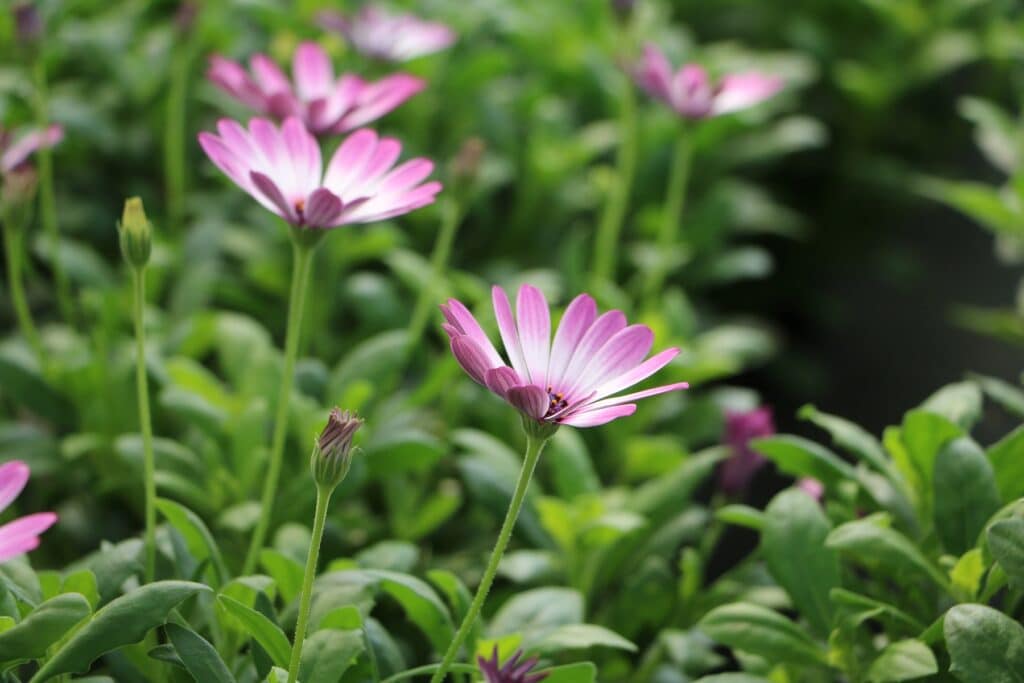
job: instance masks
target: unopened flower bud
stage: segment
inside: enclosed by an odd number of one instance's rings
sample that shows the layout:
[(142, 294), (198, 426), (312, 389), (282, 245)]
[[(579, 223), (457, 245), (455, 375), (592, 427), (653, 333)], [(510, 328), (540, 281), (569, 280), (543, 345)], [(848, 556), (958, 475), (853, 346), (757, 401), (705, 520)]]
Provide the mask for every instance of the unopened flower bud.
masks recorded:
[(43, 31), (42, 20), (38, 9), (32, 0), (17, 2), (11, 7), (15, 26), (15, 34), (18, 42), (25, 46), (33, 46), (41, 39)]
[(142, 268), (147, 264), (151, 253), (152, 228), (146, 216), (141, 198), (136, 197), (126, 199), (121, 222), (118, 226), (121, 250), (124, 258), (133, 268)]
[(637, 0), (611, 0), (612, 9), (617, 19), (622, 22), (627, 22), (630, 18)]
[(342, 411), (336, 407), (331, 410), (328, 421), (317, 440), (311, 456), (310, 465), (314, 479), (318, 486), (325, 487), (330, 490), (336, 487), (345, 477), (349, 470), (354, 452), (352, 441), (355, 433), (364, 422), (351, 411)]

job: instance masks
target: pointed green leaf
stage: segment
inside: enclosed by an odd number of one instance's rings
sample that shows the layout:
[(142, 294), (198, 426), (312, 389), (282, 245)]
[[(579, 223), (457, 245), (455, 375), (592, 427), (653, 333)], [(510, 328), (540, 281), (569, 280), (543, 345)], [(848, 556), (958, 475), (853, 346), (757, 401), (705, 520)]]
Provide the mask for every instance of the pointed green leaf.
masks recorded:
[(48, 648), (65, 636), (73, 627), (90, 615), (91, 609), (88, 600), (78, 593), (64, 593), (42, 603), (20, 622), (0, 634), (0, 662), (28, 659), (37, 659), (46, 656)]
[(178, 624), (168, 623), (164, 629), (179, 658), (186, 669), (197, 683), (235, 683), (235, 679), (230, 672), (220, 656), (210, 643), (194, 632)]

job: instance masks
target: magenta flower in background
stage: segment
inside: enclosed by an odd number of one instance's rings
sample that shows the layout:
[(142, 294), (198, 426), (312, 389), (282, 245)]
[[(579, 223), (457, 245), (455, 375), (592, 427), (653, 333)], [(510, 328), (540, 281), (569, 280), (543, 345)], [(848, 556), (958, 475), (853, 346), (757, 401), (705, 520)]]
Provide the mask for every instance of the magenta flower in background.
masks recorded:
[(772, 97), (781, 90), (783, 83), (779, 77), (753, 72), (728, 74), (714, 84), (704, 67), (696, 64), (686, 64), (674, 73), (669, 60), (656, 46), (649, 44), (645, 46), (643, 57), (634, 74), (636, 82), (651, 96), (667, 104), (681, 116), (691, 119), (701, 119), (721, 115), (750, 107)]
[(326, 29), (340, 33), (360, 53), (373, 58), (393, 62), (406, 61), (448, 48), (457, 39), (454, 31), (442, 23), (423, 20), (411, 14), (393, 14), (379, 7), (365, 6), (357, 13), (349, 18), (334, 12), (324, 11), (319, 14), (320, 23)]
[(796, 482), (796, 486), (798, 489), (803, 491), (819, 502), (822, 500), (824, 493), (824, 486), (822, 482), (812, 477), (803, 477)]
[(548, 677), (549, 673), (530, 673), (539, 660), (535, 657), (522, 661), (523, 651), (517, 649), (504, 665), (500, 665), (497, 645), (495, 646), (492, 655), (489, 659), (478, 655), (477, 662), (486, 683), (538, 683)]
[(0, 174), (4, 175), (19, 170), (23, 167), (34, 152), (41, 148), (49, 148), (59, 143), (63, 138), (64, 132), (62, 127), (58, 125), (52, 125), (44, 130), (30, 130), (14, 142), (12, 133), (0, 128)]
[(689, 387), (685, 381), (623, 395), (615, 394), (649, 377), (670, 362), (680, 351), (674, 347), (646, 359), (653, 343), (653, 332), (645, 325), (628, 325), (622, 311), (613, 310), (598, 316), (595, 302), (587, 293), (577, 296), (567, 308), (552, 341), (549, 308), (544, 296), (536, 287), (525, 285), (519, 289), (515, 317), (505, 291), (496, 285), (492, 290), (493, 305), (504, 347), (511, 363), (511, 368), (499, 354), (469, 310), (457, 300), (451, 299), (441, 308), (447, 321), (444, 325), (456, 359), (470, 376), (528, 416), (541, 422), (587, 427), (600, 425), (635, 412), (637, 399)]
[(766, 462), (763, 456), (751, 449), (750, 440), (775, 434), (772, 412), (767, 406), (743, 412), (726, 412), (724, 441), (730, 448), (732, 452), (730, 457), (720, 464), (718, 473), (719, 489), (729, 495), (737, 495), (745, 490), (756, 473)]
[(317, 43), (304, 42), (297, 49), (293, 57), (292, 80), (267, 56), (258, 53), (250, 59), (250, 73), (238, 63), (219, 56), (212, 57), (207, 75), (211, 82), (235, 99), (263, 115), (282, 120), (292, 116), (300, 118), (309, 130), (316, 135), (344, 133), (374, 121), (391, 111), (424, 88), (425, 84), (421, 79), (405, 74), (394, 74), (375, 82), (367, 82), (355, 75), (346, 73), (336, 78), (329, 56)]
[(280, 128), (265, 119), (252, 119), (247, 130), (236, 121), (224, 119), (218, 123), (218, 134), (204, 132), (199, 134), (199, 142), (213, 163), (239, 186), (268, 209), (298, 228), (331, 228), (349, 224), (373, 222), (404, 214), (432, 203), (442, 186), (438, 181), (423, 182), (433, 170), (433, 162), (424, 158), (415, 158), (395, 167), (402, 145), (393, 138), (380, 138), (373, 130), (361, 129), (346, 137), (324, 169), (319, 143), (297, 117), (288, 117)]
[[(0, 526), (0, 562), (35, 549), (39, 544), (39, 536), (57, 521), (57, 514), (50, 512), (45, 512), (25, 516)], [(10, 461), (0, 466), (0, 511), (6, 509), (18, 496), (27, 484), (30, 474), (29, 466), (21, 461)]]

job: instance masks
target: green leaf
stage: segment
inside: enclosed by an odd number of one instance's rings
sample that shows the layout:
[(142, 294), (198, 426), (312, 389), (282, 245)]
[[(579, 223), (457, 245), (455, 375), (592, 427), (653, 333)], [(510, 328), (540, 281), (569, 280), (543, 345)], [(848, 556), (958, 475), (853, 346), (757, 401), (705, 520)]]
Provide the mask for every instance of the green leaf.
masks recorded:
[(983, 452), (975, 443), (965, 437), (950, 442), (941, 448), (936, 458), (933, 479), (934, 521), (937, 534), (945, 549), (955, 555), (959, 555), (974, 547), (987, 521), (1000, 507), (1000, 497), (991, 467)]
[(718, 462), (727, 456), (729, 450), (715, 448), (699, 453), (689, 458), (673, 470), (637, 488), (626, 505), (627, 509), (647, 517), (654, 526), (675, 514), (690, 498), (703, 481), (710, 476)]
[(215, 540), (204, 522), (193, 512), (184, 506), (172, 500), (157, 498), (156, 505), (161, 513), (182, 536), (185, 540), (191, 554), (199, 562), (209, 559), (216, 572), (216, 580), (210, 583), (215, 590), (230, 577), (219, 548)]
[(817, 501), (799, 489), (789, 489), (782, 492), (773, 499), (765, 510), (765, 524), (761, 538), (762, 553), (771, 574), (790, 596), (795, 606), (819, 634), (828, 634), (832, 627), (833, 607), (829, 597), (830, 591), (840, 585), (840, 573), (838, 553), (824, 544), (832, 527)]
[(717, 519), (726, 523), (744, 527), (760, 532), (762, 531), (767, 521), (765, 513), (758, 509), (750, 506), (739, 504), (729, 504), (718, 509), (714, 514)]
[(768, 679), (745, 673), (722, 673), (720, 674), (714, 674), (697, 679), (694, 683), (771, 683)]
[(919, 621), (902, 610), (888, 603), (841, 588), (834, 588), (830, 594), (830, 598), (835, 605), (848, 607), (863, 611), (871, 612), (880, 616), (884, 614), (896, 621), (901, 622), (911, 630), (919, 632), (924, 631), (926, 627)]
[(937, 673), (938, 667), (934, 654), (930, 648), (921, 641), (912, 638), (892, 643), (885, 648), (872, 664), (868, 671), (868, 676), (870, 683), (890, 683), (915, 679)]
[(142, 571), (142, 558), (143, 544), (141, 539), (129, 539), (112, 546), (106, 545), (97, 553), (89, 557), (85, 562), (85, 567), (92, 571), (97, 580), (97, 586), (102, 603), (109, 601), (119, 594), (122, 586), (129, 577)]
[(307, 637), (303, 645), (299, 679), (304, 683), (337, 683), (365, 650), (365, 642), (361, 631), (353, 630), (346, 631), (327, 629), (317, 631)]
[(895, 482), (895, 474), (892, 464), (886, 455), (881, 443), (871, 434), (856, 424), (840, 417), (819, 411), (815, 406), (809, 404), (802, 407), (797, 414), (800, 418), (809, 421), (830, 433), (834, 443), (869, 465)]
[(165, 624), (164, 630), (179, 658), (189, 673), (197, 683), (234, 683), (235, 679), (213, 646), (200, 636), (187, 628), (173, 623)]
[(267, 653), (276, 666), (288, 667), (291, 648), (287, 638), (281, 629), (266, 616), (260, 612), (245, 605), (239, 601), (225, 595), (220, 595), (217, 599), (219, 604), (223, 607), (242, 624), (245, 630)]
[[(997, 378), (971, 373), (969, 378), (978, 383), (984, 393), (988, 395), (991, 399), (1018, 418), (1024, 418), (1024, 391), (1019, 387)], [(1012, 314), (1016, 318), (1016, 312)]]
[(976, 383), (969, 381), (964, 381), (942, 387), (922, 403), (920, 409), (942, 416), (966, 431), (971, 429), (981, 416), (982, 397), (980, 389)]
[(1004, 503), (1024, 497), (1024, 425), (1022, 425), (988, 448), (986, 455), (992, 467), (1001, 498)]
[(803, 665), (825, 665), (827, 661), (825, 652), (799, 625), (770, 609), (752, 603), (735, 603), (716, 608), (705, 615), (698, 625), (701, 630), (714, 640), (735, 649), (757, 655), (775, 663), (789, 663)]
[(596, 683), (597, 667), (591, 662), (580, 662), (576, 663), (560, 666), (545, 670), (546, 678), (544, 679), (545, 683)]
[(274, 580), (284, 602), (288, 603), (298, 596), (301, 589), (304, 572), (304, 567), (297, 561), (275, 549), (269, 548), (260, 551), (260, 563)]
[(73, 627), (91, 614), (90, 604), (84, 596), (77, 593), (64, 593), (42, 603), (20, 622), (0, 634), (0, 662), (28, 659), (38, 659), (46, 656), (48, 648), (65, 636)]
[(880, 525), (876, 519), (866, 518), (845, 523), (832, 531), (826, 539), (826, 546), (835, 549), (868, 566), (876, 566), (888, 570), (894, 578), (908, 579), (903, 574), (908, 571), (926, 575), (946, 591), (950, 590), (949, 582), (944, 574), (930, 562), (910, 540), (896, 530)]
[(544, 634), (542, 638), (532, 645), (531, 649), (540, 653), (555, 653), (563, 651), (596, 647), (608, 647), (633, 652), (637, 650), (636, 645), (614, 632), (601, 626), (590, 624), (566, 624)]
[(427, 583), (411, 575), (381, 570), (366, 570), (365, 574), (376, 579), (382, 589), (396, 599), (403, 608), (408, 618), (415, 623), (430, 640), (435, 649), (442, 652), (454, 636), (454, 626), (448, 609), (435, 592)]
[(33, 680), (39, 683), (59, 674), (68, 673), (85, 673), (95, 659), (107, 652), (141, 641), (149, 630), (164, 623), (172, 609), (185, 600), (199, 592), (210, 590), (206, 585), (182, 581), (161, 581), (145, 585), (127, 594), (117, 598), (100, 610), (66, 642), (38, 672)]
[(505, 602), (491, 620), (488, 629), (488, 634), (493, 637), (516, 633), (532, 635), (536, 632), (546, 632), (556, 627), (582, 623), (584, 615), (583, 597), (579, 592), (572, 589), (559, 587), (546, 587), (525, 591), (514, 595)]
[(560, 498), (572, 501), (577, 495), (597, 492), (601, 489), (600, 479), (595, 471), (585, 443), (578, 430), (563, 430), (557, 432), (547, 447), (544, 460), (553, 477), (554, 487)]
[(988, 545), (992, 555), (1006, 574), (1012, 586), (1019, 590), (1024, 588), (1024, 519), (1018, 517), (999, 521), (990, 526), (987, 533)]
[(856, 480), (856, 473), (854, 469), (830, 450), (812, 441), (792, 435), (779, 435), (770, 437), (756, 439), (751, 442), (752, 448), (774, 462), (780, 471), (795, 477), (811, 477), (820, 481), (829, 489), (834, 489), (842, 480)]
[(950, 670), (962, 683), (1024, 683), (1024, 627), (1009, 617), (987, 606), (976, 604), (962, 604), (951, 608), (945, 615), (943, 629), (951, 660)]

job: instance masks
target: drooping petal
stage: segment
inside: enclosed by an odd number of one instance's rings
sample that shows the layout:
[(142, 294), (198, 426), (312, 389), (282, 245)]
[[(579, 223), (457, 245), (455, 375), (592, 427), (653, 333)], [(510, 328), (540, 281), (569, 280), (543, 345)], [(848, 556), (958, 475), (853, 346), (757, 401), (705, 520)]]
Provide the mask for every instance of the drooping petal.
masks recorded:
[(315, 42), (303, 42), (296, 50), (293, 61), (293, 76), (297, 93), (301, 99), (308, 101), (317, 98), (327, 97), (334, 84), (333, 68), (327, 53)]
[(519, 337), (530, 381), (540, 386), (547, 386), (546, 377), (551, 339), (549, 306), (542, 292), (532, 285), (525, 284), (520, 287), (517, 297), (517, 317)]
[(526, 381), (530, 379), (518, 331), (507, 294), (499, 286), (493, 286), (492, 291), (492, 301), (503, 344), (512, 366), (516, 373)]
[(332, 226), (342, 212), (342, 202), (338, 197), (325, 188), (319, 188), (310, 195), (305, 207), (305, 224), (310, 227), (316, 227), (320, 228)]
[(452, 351), (458, 362), (471, 377), (480, 384), (486, 386), (485, 375), (490, 368), (484, 353), (475, 342), (466, 336), (457, 336), (452, 338), (450, 343)]
[(636, 404), (626, 404), (575, 413), (559, 421), (563, 424), (579, 427), (590, 427), (602, 425), (621, 417), (632, 415), (636, 410)]
[(449, 299), (445, 308), (445, 315), (453, 324), (457, 325), (462, 332), (475, 342), (485, 355), (491, 368), (495, 368), (506, 365), (503, 360), (478, 322), (469, 309), (456, 299)]
[(534, 385), (524, 385), (507, 389), (507, 399), (510, 404), (534, 419), (542, 419), (547, 412), (550, 400), (546, 391)]
[(721, 79), (718, 92), (714, 99), (712, 111), (716, 115), (737, 111), (757, 104), (777, 94), (783, 88), (783, 82), (781, 78), (752, 72), (727, 75)]
[(30, 476), (30, 469), (27, 464), (21, 461), (11, 461), (0, 465), (0, 511), (4, 510), (14, 501), (24, 488)]
[(558, 326), (552, 347), (547, 372), (547, 383), (554, 387), (560, 387), (569, 363), (577, 346), (596, 318), (597, 312), (596, 303), (593, 298), (586, 294), (581, 294), (572, 301), (567, 308)]
[(485, 374), (485, 381), (486, 385), (489, 389), (503, 398), (507, 396), (507, 392), (514, 387), (522, 385), (522, 380), (512, 369), (506, 366), (493, 368)]

